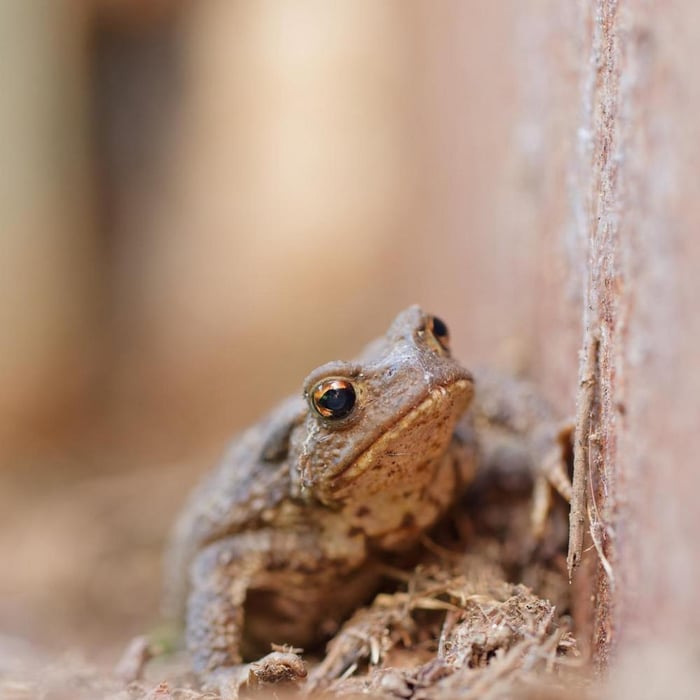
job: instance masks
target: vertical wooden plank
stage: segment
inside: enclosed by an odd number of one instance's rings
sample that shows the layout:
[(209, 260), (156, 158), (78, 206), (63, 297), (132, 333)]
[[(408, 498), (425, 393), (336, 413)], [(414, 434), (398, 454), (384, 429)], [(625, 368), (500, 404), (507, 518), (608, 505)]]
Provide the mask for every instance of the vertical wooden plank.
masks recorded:
[[(526, 20), (541, 33), (528, 47), (547, 83), (543, 90), (541, 75), (530, 75), (529, 83), (549, 98), (533, 108), (543, 141), (536, 173), (545, 181), (548, 168), (565, 173), (567, 178), (546, 184), (535, 194), (543, 210), (533, 221), (541, 227), (544, 244), (542, 288), (546, 297), (540, 328), (544, 342), (541, 375), (549, 362), (572, 381), (570, 331), (582, 323), (579, 345), (579, 420), (590, 424), (580, 431), (579, 467), (585, 468), (582, 512), (588, 516), (586, 557), (595, 563), (593, 650), (599, 667), (607, 667), (614, 651), (624, 656), (660, 643), (686, 647), (700, 621), (697, 581), (700, 559), (695, 540), (700, 524), (696, 498), (700, 481), (692, 445), (699, 420), (697, 354), (700, 325), (697, 303), (700, 254), (695, 168), (700, 154), (699, 91), (694, 69), (698, 60), (699, 10), (691, 3), (599, 0), (572, 8), (544, 2)], [(563, 274), (555, 263), (560, 250), (569, 252)], [(551, 61), (553, 46), (570, 60)], [(565, 199), (569, 211), (562, 217), (559, 201)], [(546, 134), (544, 125), (554, 123), (560, 126)], [(575, 90), (575, 108), (571, 108), (572, 86)], [(593, 368), (594, 384), (585, 381)], [(578, 292), (567, 289), (572, 280)]]

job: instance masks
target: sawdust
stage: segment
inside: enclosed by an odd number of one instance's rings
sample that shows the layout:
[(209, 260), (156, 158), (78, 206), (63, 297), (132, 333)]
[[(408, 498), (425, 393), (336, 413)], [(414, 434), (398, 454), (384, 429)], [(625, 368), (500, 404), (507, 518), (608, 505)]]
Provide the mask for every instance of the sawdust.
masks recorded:
[(468, 698), (511, 697), (514, 690), (528, 683), (534, 687), (541, 684), (543, 677), (559, 680), (580, 658), (566, 617), (558, 615), (552, 603), (533, 594), (525, 585), (508, 583), (497, 565), (483, 557), (470, 554), (450, 562), (435, 562), (417, 569), (404, 590), (391, 595), (379, 594), (371, 607), (359, 611), (343, 627), (329, 645), (326, 657), (313, 671), (309, 683), (312, 689), (322, 688), (335, 695), (370, 693), (375, 696), (425, 699), (458, 696)]
[[(570, 691), (576, 668), (582, 664), (567, 616), (558, 613), (554, 605), (522, 584), (507, 583), (499, 566), (481, 554), (468, 554), (461, 557), (438, 559), (418, 567), (394, 594), (379, 593), (370, 607), (359, 609), (329, 643), (325, 657), (311, 669), (308, 683), (296, 689), (285, 688), (285, 695), (369, 696), (423, 700), (452, 697), (473, 698), (526, 697), (526, 691)], [(146, 667), (146, 678), (125, 683), (118, 675), (104, 676), (78, 658), (65, 657), (39, 669), (25, 669), (25, 678), (0, 681), (0, 697), (4, 700), (26, 700), (43, 696), (52, 700), (100, 698), (111, 700), (202, 700), (216, 696), (197, 692), (195, 679), (188, 676), (186, 659), (174, 657)], [(135, 644), (128, 657), (148, 659), (140, 644)]]
[[(419, 565), (410, 570), (387, 569), (387, 585), (368, 607), (357, 610), (328, 643), (324, 655), (303, 654), (309, 670), (308, 680), (299, 687), (273, 686), (244, 690), (244, 694), (281, 697), (364, 696), (429, 700), (457, 697), (483, 699), (586, 696), (586, 661), (573, 636), (570, 590), (566, 573), (567, 519), (564, 504), (560, 503), (551, 516), (545, 539), (534, 543), (529, 529), (530, 493), (528, 484), (498, 484), (498, 480), (478, 485), (445, 522), (424, 541)], [(0, 647), (0, 699), (93, 700), (209, 700), (217, 695), (198, 692), (196, 679), (189, 673), (187, 660), (182, 654), (160, 655), (143, 637), (135, 640), (112, 673), (93, 667), (82, 658), (73, 654), (48, 661), (23, 651), (5, 655)]]

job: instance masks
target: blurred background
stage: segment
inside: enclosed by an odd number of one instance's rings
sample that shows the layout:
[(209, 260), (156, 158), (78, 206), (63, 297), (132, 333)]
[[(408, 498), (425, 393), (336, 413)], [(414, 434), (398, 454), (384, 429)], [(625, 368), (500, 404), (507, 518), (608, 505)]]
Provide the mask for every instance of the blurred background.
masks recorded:
[[(561, 39), (577, 20), (563, 9), (552, 22), (542, 3), (455, 1), (294, 0), (180, 2), (124, 0), (36, 0), (0, 4), (0, 329), (0, 632), (50, 651), (76, 645), (95, 659), (112, 660), (124, 641), (157, 621), (161, 553), (167, 530), (188, 490), (215, 461), (229, 438), (289, 393), (299, 391), (305, 374), (321, 362), (350, 357), (385, 328), (398, 310), (416, 301), (446, 320), (452, 331), (456, 355), (469, 365), (487, 363), (532, 374), (564, 412), (572, 413), (579, 334), (580, 277), (568, 264), (580, 241), (559, 236), (568, 216), (565, 195), (568, 115), (578, 109), (573, 61)], [(556, 62), (564, 79), (554, 84), (544, 62)], [(559, 328), (555, 341), (541, 332), (555, 323)]]

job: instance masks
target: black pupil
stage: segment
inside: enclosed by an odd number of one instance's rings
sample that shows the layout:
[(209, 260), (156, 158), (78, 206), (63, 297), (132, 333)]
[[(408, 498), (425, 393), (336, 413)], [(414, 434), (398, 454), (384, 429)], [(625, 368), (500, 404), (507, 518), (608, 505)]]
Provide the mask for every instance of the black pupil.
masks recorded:
[(434, 335), (438, 338), (445, 338), (449, 335), (448, 329), (445, 323), (439, 318), (434, 316), (432, 319), (432, 330)]
[(354, 406), (356, 398), (354, 389), (350, 386), (342, 388), (329, 389), (323, 393), (318, 402), (321, 407), (327, 410), (331, 413), (333, 418), (341, 418), (347, 416)]

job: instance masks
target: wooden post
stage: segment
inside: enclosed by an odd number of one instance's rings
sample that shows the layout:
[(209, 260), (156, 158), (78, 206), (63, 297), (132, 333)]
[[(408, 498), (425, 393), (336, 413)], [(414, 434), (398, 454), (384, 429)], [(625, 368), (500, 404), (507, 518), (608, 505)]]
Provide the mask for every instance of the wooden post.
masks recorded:
[[(539, 40), (527, 44), (541, 74), (529, 76), (530, 83), (547, 96), (538, 107), (541, 127), (557, 125), (543, 134), (539, 223), (544, 241), (542, 288), (555, 312), (543, 316), (543, 363), (572, 369), (560, 355), (579, 331), (577, 474), (578, 495), (569, 563), (575, 569), (585, 529), (592, 540), (583, 558), (595, 557), (593, 655), (600, 668), (607, 667), (612, 653), (624, 655), (658, 642), (682, 644), (694, 636), (700, 622), (700, 549), (696, 542), (700, 528), (700, 471), (696, 465), (695, 437), (700, 423), (699, 314), (700, 224), (697, 190), (697, 164), (700, 160), (700, 85), (696, 67), (700, 58), (700, 11), (692, 1), (658, 2), (599, 0), (572, 8), (546, 2), (523, 20), (540, 29)], [(548, 168), (562, 174), (553, 179)], [(561, 200), (568, 210), (561, 216)]]

